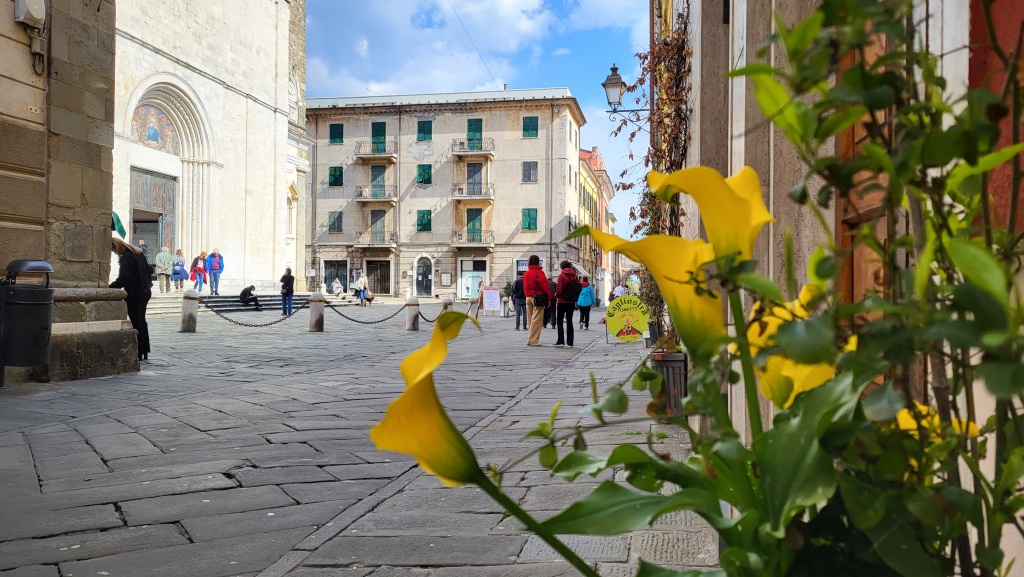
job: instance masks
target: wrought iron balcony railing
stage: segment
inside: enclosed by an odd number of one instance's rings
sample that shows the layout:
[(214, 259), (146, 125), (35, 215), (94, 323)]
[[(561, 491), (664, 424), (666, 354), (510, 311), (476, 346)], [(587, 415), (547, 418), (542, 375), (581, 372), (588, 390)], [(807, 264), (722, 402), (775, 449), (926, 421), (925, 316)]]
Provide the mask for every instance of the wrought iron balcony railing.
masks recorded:
[(355, 153), (358, 156), (392, 156), (397, 155), (397, 142), (394, 140), (384, 140), (386, 141), (368, 142), (358, 142)]
[(370, 230), (360, 233), (357, 237), (355, 243), (362, 245), (388, 245), (396, 243), (396, 233), (392, 231), (380, 231)]
[(458, 198), (463, 198), (467, 197), (472, 198), (476, 197), (485, 198), (494, 198), (494, 183), (470, 183), (462, 182), (452, 184), (452, 196)]
[(452, 149), (455, 154), (486, 154), (494, 152), (494, 139), (490, 137), (480, 137), (476, 138), (461, 138), (453, 139)]
[(452, 244), (494, 244), (494, 230), (467, 229), (452, 230)]
[(397, 186), (393, 185), (382, 185), (373, 184), (369, 185), (360, 185), (356, 186), (356, 200), (396, 200), (397, 196)]

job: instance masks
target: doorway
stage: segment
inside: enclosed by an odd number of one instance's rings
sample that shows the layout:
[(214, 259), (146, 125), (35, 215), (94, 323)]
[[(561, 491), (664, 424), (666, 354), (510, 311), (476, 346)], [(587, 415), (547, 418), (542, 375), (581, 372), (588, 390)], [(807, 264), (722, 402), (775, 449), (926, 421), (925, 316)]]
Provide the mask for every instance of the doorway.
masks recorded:
[(325, 283), (329, 289), (335, 279), (339, 279), (342, 285), (342, 290), (341, 294), (345, 294), (349, 285), (348, 278), (348, 260), (324, 260), (324, 269), (325, 273), (324, 277)]
[(162, 214), (138, 209), (132, 211), (131, 239), (131, 243), (136, 246), (141, 239), (145, 244), (147, 261), (151, 264), (155, 264), (155, 256), (159, 253), (162, 246), (161, 241), (161, 226)]
[(386, 240), (386, 233), (385, 220), (386, 210), (371, 210), (370, 221), (371, 244), (383, 244)]
[(466, 210), (467, 234), (467, 242), (472, 243), (482, 243), (482, 209), (476, 208), (472, 208)]
[(432, 289), (432, 264), (429, 258), (419, 258), (416, 269), (416, 296), (431, 296), (433, 292)]
[(149, 248), (147, 258), (153, 263), (162, 246), (168, 246), (173, 253), (175, 248), (182, 248), (175, 243), (175, 203), (178, 184), (177, 178), (132, 167), (130, 171), (130, 194), (132, 243), (137, 245), (138, 238), (134, 235), (142, 235)]
[(479, 297), (479, 287), (482, 282), (487, 283), (487, 260), (476, 260), (464, 259), (460, 261), (459, 290), (459, 295), (464, 299), (473, 300)]
[(371, 198), (382, 198), (386, 197), (385, 191), (386, 175), (386, 166), (380, 165), (373, 165), (370, 167), (371, 171)]
[(390, 277), (391, 267), (391, 261), (387, 260), (367, 260), (365, 263), (367, 281), (371, 292), (377, 294), (391, 294), (391, 281)]
[(373, 154), (382, 154), (386, 152), (386, 122), (373, 122), (371, 125), (371, 146)]
[(481, 196), (483, 192), (482, 179), (483, 167), (482, 163), (467, 163), (467, 195), (474, 196)]

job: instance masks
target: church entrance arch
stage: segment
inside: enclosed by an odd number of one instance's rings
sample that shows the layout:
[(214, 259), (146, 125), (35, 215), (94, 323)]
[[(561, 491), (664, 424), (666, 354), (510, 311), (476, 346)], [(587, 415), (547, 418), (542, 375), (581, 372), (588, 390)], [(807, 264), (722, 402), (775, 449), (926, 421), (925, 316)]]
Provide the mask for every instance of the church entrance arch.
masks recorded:
[(433, 272), (431, 259), (422, 256), (417, 262), (416, 271), (416, 295), (422, 297), (431, 296), (433, 293), (433, 285), (432, 276)]

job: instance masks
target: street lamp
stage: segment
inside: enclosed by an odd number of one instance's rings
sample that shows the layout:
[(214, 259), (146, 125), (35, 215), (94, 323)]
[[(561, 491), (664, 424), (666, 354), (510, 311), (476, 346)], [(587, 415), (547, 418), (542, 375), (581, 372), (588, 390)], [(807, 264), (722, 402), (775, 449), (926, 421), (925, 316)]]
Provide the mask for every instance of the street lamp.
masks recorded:
[(626, 92), (627, 86), (618, 72), (618, 68), (613, 64), (608, 75), (602, 85), (606, 93), (607, 100), (610, 110), (608, 110), (610, 120), (615, 121), (617, 116), (638, 125), (646, 121), (647, 117), (643, 114), (650, 112), (645, 109), (621, 109), (622, 99)]

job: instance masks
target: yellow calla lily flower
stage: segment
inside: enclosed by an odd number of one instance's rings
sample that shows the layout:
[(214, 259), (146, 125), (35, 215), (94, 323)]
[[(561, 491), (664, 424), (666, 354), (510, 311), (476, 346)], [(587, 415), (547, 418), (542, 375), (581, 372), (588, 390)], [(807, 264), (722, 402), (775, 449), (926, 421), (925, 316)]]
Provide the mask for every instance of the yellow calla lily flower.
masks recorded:
[(788, 408), (799, 393), (806, 392), (823, 384), (835, 376), (835, 367), (827, 363), (808, 365), (801, 364), (779, 355), (773, 355), (767, 359), (764, 370), (756, 370), (760, 389), (763, 395), (779, 408)]
[[(897, 414), (896, 423), (899, 429), (906, 431), (916, 438), (918, 434), (919, 422), (916, 416), (921, 414), (920, 423), (929, 433), (933, 440), (940, 439), (941, 425), (937, 411), (933, 408), (914, 401), (917, 411), (917, 415), (905, 408)], [(966, 433), (968, 437), (977, 437), (980, 433), (978, 426), (972, 422), (953, 418), (950, 425), (954, 432), (959, 435)]]
[(371, 430), (370, 437), (378, 449), (396, 451), (413, 456), (424, 470), (435, 475), (446, 485), (459, 486), (485, 479), (471, 447), (452, 422), (438, 399), (432, 376), (433, 372), (447, 357), (447, 341), (457, 336), (462, 325), (469, 317), (463, 313), (445, 312), (437, 319), (430, 343), (407, 356), (401, 365), (400, 371), (407, 386), (405, 392), (389, 405), (384, 419)]
[(710, 352), (703, 350), (708, 343), (726, 334), (721, 299), (713, 293), (697, 294), (696, 287), (688, 282), (695, 274), (703, 281), (700, 265), (713, 261), (714, 255), (711, 246), (700, 240), (691, 241), (675, 236), (650, 236), (633, 242), (585, 226), (573, 232), (573, 236), (588, 234), (606, 251), (619, 253), (644, 264), (656, 281), (664, 298), (674, 325), (682, 341), (690, 353), (695, 355)]
[(823, 290), (811, 283), (802, 288), (796, 300), (787, 302), (780, 306), (773, 306), (770, 312), (763, 312), (763, 306), (761, 302), (756, 303), (752, 309), (747, 330), (747, 337), (751, 347), (751, 354), (756, 355), (759, 350), (771, 345), (780, 326), (786, 322), (809, 318), (811, 314), (807, 307), (823, 295)]
[(757, 173), (751, 167), (745, 167), (727, 179), (714, 169), (701, 166), (677, 171), (667, 175), (653, 170), (648, 175), (649, 186), (657, 197), (667, 202), (676, 194), (682, 192), (694, 198), (701, 212), (701, 217), (717, 257), (739, 253), (740, 260), (751, 260), (754, 243), (762, 227), (774, 219), (765, 206)]

